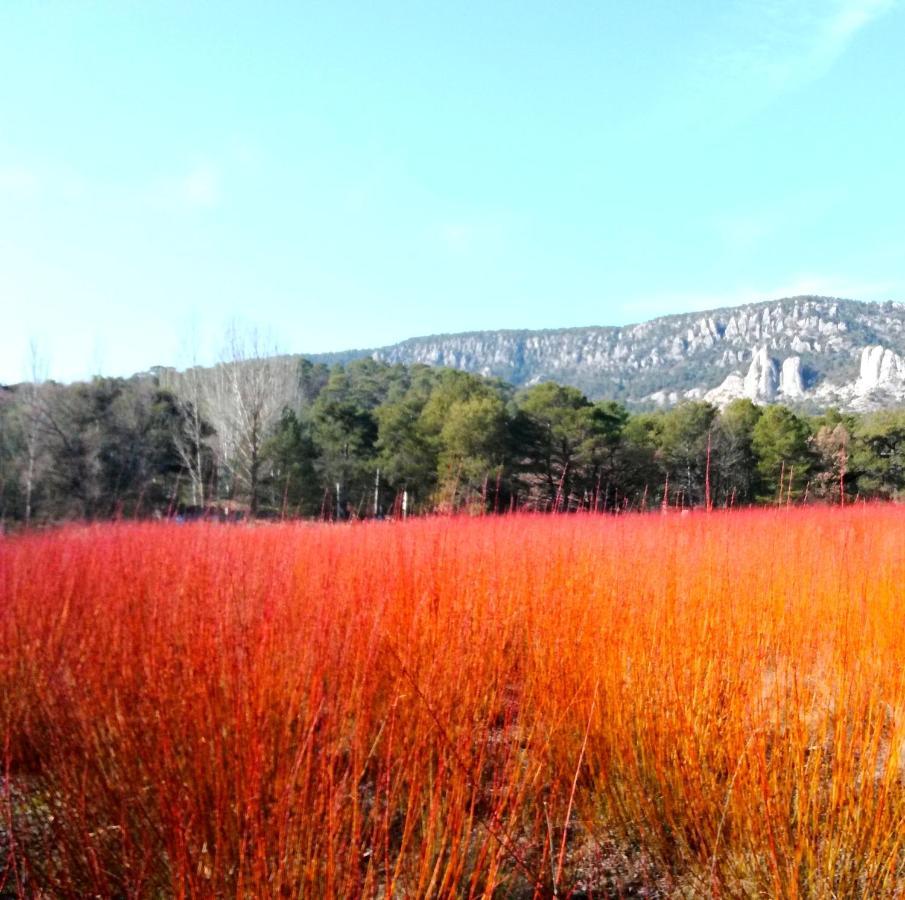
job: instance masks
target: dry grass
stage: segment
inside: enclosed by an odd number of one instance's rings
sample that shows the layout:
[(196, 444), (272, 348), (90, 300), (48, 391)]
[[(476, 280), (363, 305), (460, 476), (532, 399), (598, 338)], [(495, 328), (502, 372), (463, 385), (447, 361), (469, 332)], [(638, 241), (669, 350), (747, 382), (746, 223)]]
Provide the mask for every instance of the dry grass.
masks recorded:
[(905, 629), (905, 512), (895, 506), (660, 516), (434, 519), (393, 525), (244, 527), (133, 525), (76, 528), (0, 541), (0, 725), (5, 736), (4, 890), (13, 895), (129, 897), (511, 897), (552, 896), (893, 897), (905, 891)]

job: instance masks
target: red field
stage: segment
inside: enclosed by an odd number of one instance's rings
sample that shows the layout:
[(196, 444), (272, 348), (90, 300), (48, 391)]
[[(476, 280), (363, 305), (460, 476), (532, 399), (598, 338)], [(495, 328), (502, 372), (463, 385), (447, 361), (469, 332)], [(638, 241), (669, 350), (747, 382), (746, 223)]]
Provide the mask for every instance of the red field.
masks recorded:
[(122, 525), (76, 528), (0, 541), (0, 718), (5, 752), (0, 849), (0, 894), (60, 897), (242, 897), (658, 896), (889, 897), (905, 892), (905, 510), (893, 506), (657, 516), (446, 519), (347, 526)]

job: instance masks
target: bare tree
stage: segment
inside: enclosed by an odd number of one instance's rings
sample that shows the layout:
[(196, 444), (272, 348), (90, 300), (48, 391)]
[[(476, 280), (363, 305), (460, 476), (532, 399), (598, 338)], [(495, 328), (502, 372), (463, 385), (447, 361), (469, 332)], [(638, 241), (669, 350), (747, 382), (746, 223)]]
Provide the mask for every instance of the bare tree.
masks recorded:
[(46, 416), (43, 400), (43, 385), (47, 370), (46, 361), (41, 358), (36, 341), (31, 340), (29, 351), (29, 367), (28, 380), (22, 385), (20, 405), (22, 421), (22, 436), (25, 453), (25, 463), (23, 475), (24, 505), (24, 521), (26, 528), (30, 525), (33, 512), (33, 501), (44, 428), (43, 421)]
[(191, 366), (182, 372), (167, 370), (162, 373), (161, 386), (170, 391), (175, 398), (179, 416), (173, 432), (173, 444), (188, 474), (191, 487), (193, 506), (203, 507), (206, 500), (205, 480), (206, 464), (206, 441), (211, 435), (211, 428), (205, 417), (205, 405), (207, 394), (207, 386), (210, 376), (198, 363), (196, 347), (193, 343)]
[(233, 325), (228, 331), (221, 361), (215, 368), (206, 382), (206, 413), (216, 432), (220, 463), (230, 475), (233, 486), (239, 483), (245, 487), (249, 500), (249, 511), (252, 516), (257, 514), (263, 447), (279, 417), (295, 396), (296, 370), (292, 360), (279, 354), (274, 346), (267, 344), (256, 330), (242, 331)]

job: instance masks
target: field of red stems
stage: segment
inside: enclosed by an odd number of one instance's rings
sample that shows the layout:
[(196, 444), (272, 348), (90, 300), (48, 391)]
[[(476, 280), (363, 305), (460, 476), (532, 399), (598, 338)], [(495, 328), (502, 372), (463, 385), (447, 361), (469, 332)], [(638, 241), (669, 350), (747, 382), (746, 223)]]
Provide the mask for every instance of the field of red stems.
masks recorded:
[(905, 889), (905, 508), (860, 506), (661, 515), (438, 518), (398, 523), (245, 526), (153, 524), (86, 526), (0, 539), (0, 721), (4, 753), (0, 833), (0, 895), (11, 897), (382, 897), (896, 897)]

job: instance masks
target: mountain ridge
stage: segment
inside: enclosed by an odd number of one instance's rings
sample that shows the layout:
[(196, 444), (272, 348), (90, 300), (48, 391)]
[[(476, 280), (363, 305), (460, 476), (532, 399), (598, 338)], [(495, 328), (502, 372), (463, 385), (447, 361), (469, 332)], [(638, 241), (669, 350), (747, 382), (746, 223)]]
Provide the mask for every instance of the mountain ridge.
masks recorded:
[(367, 357), (386, 363), (423, 364), (456, 368), (506, 380), (519, 388), (552, 379), (578, 387), (594, 399), (617, 399), (634, 408), (666, 406), (688, 399), (703, 399), (722, 405), (740, 396), (767, 403), (779, 400), (803, 407), (873, 409), (905, 402), (905, 305), (891, 301), (873, 303), (842, 298), (805, 295), (663, 316), (622, 326), (573, 326), (561, 328), (480, 330), (413, 337), (388, 346), (326, 354), (300, 354), (315, 362), (344, 362)]

